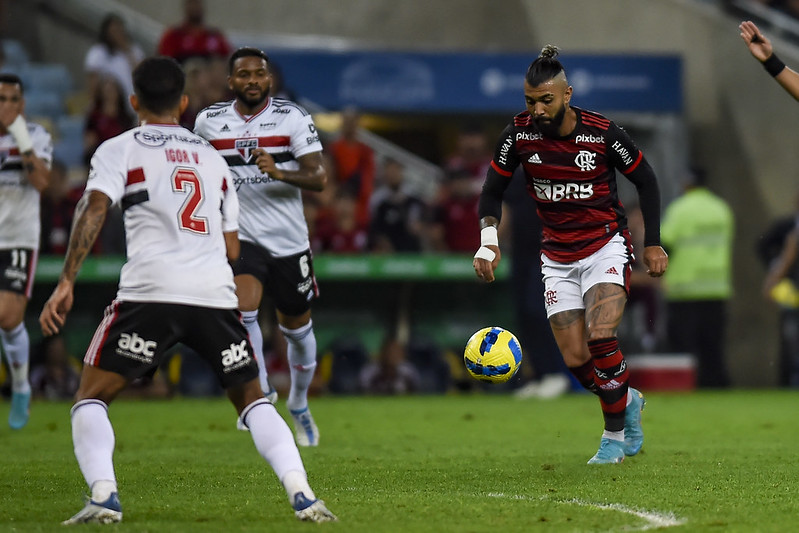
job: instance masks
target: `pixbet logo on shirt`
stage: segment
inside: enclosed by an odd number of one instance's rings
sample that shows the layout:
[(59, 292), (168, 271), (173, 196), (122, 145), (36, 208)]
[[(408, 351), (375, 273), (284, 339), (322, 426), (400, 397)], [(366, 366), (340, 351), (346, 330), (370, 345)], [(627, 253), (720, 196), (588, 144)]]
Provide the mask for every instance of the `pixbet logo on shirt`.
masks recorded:
[(593, 194), (593, 187), (591, 183), (552, 183), (537, 180), (534, 184), (534, 188), (536, 196), (539, 200), (555, 202), (567, 199), (574, 199), (579, 200), (591, 198)]

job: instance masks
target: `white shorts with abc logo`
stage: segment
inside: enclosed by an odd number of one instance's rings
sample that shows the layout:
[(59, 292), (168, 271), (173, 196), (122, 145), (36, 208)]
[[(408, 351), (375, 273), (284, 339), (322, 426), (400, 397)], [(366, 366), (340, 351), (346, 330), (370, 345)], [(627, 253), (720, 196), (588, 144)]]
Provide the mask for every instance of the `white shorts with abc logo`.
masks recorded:
[(617, 234), (603, 247), (588, 257), (569, 263), (555, 262), (542, 254), (542, 273), (544, 285), (544, 301), (548, 318), (559, 312), (577, 309), (585, 309), (584, 295), (592, 287), (600, 283), (610, 283), (622, 286), (629, 292), (629, 280), (633, 258), (623, 237)]

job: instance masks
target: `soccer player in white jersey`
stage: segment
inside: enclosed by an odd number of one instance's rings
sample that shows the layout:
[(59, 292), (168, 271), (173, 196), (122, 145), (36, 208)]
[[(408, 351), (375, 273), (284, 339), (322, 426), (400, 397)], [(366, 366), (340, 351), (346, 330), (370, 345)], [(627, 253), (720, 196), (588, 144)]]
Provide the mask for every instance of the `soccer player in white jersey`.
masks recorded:
[(301, 189), (322, 191), (327, 179), (322, 157), (322, 147), (312, 118), (303, 108), (288, 100), (269, 97), (271, 79), (268, 56), (259, 49), (244, 47), (234, 52), (229, 61), (229, 86), (236, 96), (233, 101), (214, 104), (198, 113), (194, 132), (208, 140), (224, 157), (230, 167), (241, 204), (240, 222), (241, 258), (234, 270), (240, 309), (258, 360), (261, 385), (267, 397), (274, 402), (278, 398), (268, 382), (258, 312), (265, 291), (274, 301), (279, 328), (286, 338), (291, 384), (287, 405), (294, 422), (297, 443), (302, 446), (317, 446), (319, 441), (319, 432), (308, 408), (308, 392), (316, 365), (316, 341), (312, 327), (310, 302), (318, 293), (313, 267), (307, 228), (302, 205)]
[(56, 334), (63, 326), (73, 302), (74, 283), (81, 265), (99, 233), (110, 205), (115, 202), (123, 207), (128, 259), (122, 270), (117, 297), (108, 308), (86, 352), (80, 386), (71, 413), (74, 449), (78, 464), (91, 490), (91, 501), (64, 524), (121, 522), (122, 515), (113, 463), (114, 433), (107, 413), (107, 406), (130, 381), (155, 371), (167, 350), (179, 341), (194, 349), (210, 364), (239, 415), (240, 423), (247, 427), (259, 453), (267, 460), (284, 486), (298, 519), (319, 522), (337, 519), (313, 493), (290, 429), (271, 403), (264, 398), (257, 379), (258, 370), (237, 307), (233, 274), (229, 262), (238, 258), (239, 248), (237, 232), (238, 202), (228, 167), (218, 153), (204, 140), (178, 125), (178, 118), (189, 101), (183, 93), (185, 78), (180, 66), (172, 58), (147, 58), (132, 72), (135, 92), (130, 101), (142, 125), (103, 143), (93, 156), (86, 191), (78, 204), (64, 266), (57, 285), (41, 312), (40, 321), (44, 335)]
[(0, 73), (0, 344), (7, 360), (12, 382), (12, 401), (8, 422), (11, 429), (21, 429), (28, 422), (31, 391), (28, 377), (29, 357), (29, 337), (24, 322), (26, 307), (31, 295), (40, 239), (40, 192), (49, 185), (53, 145), (50, 136), (42, 126), (32, 123), (27, 123), (23, 115), (24, 109), (23, 83), (17, 75)]

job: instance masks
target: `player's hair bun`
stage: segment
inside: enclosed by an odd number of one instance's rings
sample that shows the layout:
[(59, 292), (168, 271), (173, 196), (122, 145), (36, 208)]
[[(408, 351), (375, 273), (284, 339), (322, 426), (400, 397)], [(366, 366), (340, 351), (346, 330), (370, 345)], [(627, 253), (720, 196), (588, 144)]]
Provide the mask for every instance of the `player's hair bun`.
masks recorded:
[(540, 57), (545, 58), (556, 58), (559, 52), (559, 48), (555, 45), (547, 44), (541, 49)]

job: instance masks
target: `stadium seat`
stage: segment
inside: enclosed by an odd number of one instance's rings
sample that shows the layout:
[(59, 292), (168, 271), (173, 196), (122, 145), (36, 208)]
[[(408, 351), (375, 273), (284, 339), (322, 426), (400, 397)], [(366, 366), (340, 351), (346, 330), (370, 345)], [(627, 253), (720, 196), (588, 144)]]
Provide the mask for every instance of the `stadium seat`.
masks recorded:
[(85, 126), (85, 118), (82, 116), (65, 115), (57, 119), (56, 123), (59, 139), (63, 140), (76, 138), (82, 140)]
[(55, 160), (59, 160), (69, 167), (77, 167), (83, 164), (83, 151), (84, 149), (82, 137), (63, 137), (54, 144), (53, 156)]
[(11, 39), (2, 39), (2, 45), (5, 57), (5, 62), (2, 69), (5, 72), (11, 72), (16, 73), (29, 63), (29, 54), (21, 42)]
[(63, 115), (64, 111), (63, 99), (59, 93), (26, 89), (25, 96), (25, 115), (30, 118), (45, 117), (56, 120)]
[(408, 361), (413, 364), (419, 373), (421, 380), (419, 393), (445, 393), (450, 388), (451, 380), (450, 367), (444, 358), (440, 347), (430, 339), (424, 338), (412, 338), (408, 343), (407, 347)]
[(365, 347), (360, 341), (349, 336), (345, 336), (334, 341), (328, 349), (333, 358), (331, 378), (329, 384), (329, 390), (335, 394), (356, 394), (360, 392), (359, 375), (361, 369), (369, 361), (369, 355)]
[(57, 93), (63, 99), (66, 95), (70, 93), (73, 87), (72, 78), (66, 65), (58, 63), (29, 63), (19, 70), (19, 75), (25, 85), (26, 93), (30, 90), (43, 92), (45, 91)]

